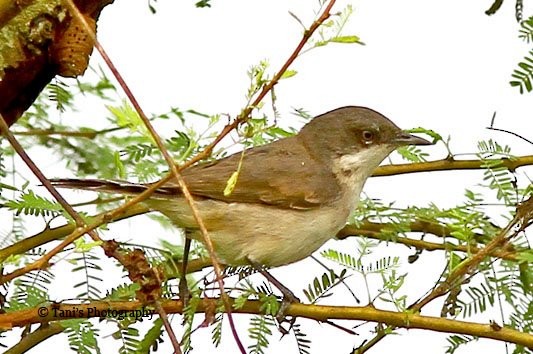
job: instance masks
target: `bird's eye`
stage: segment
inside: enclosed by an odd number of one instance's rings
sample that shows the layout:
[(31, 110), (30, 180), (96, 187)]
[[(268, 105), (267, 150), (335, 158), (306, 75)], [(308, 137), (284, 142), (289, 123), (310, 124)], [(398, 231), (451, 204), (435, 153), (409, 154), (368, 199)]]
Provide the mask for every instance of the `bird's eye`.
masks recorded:
[(362, 134), (363, 142), (366, 144), (370, 144), (373, 142), (374, 138), (374, 132), (367, 130), (366, 130), (362, 132)]

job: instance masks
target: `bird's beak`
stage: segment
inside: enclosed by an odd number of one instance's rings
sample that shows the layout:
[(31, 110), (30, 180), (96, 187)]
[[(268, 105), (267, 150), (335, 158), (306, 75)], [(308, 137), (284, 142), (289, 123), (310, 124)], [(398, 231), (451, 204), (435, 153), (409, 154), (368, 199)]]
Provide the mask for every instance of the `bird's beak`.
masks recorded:
[(399, 145), (401, 146), (406, 145), (432, 145), (432, 143), (427, 140), (402, 131), (399, 135), (394, 138), (394, 142)]

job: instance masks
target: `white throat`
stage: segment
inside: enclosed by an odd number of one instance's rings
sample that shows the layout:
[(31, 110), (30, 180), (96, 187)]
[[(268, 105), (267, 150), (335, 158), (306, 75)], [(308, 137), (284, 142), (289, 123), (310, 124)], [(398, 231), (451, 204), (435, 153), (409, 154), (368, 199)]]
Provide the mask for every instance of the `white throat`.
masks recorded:
[(381, 145), (372, 146), (353, 154), (343, 155), (335, 160), (333, 166), (333, 171), (341, 184), (359, 194), (366, 180), (379, 165), (393, 150), (392, 146), (380, 144)]

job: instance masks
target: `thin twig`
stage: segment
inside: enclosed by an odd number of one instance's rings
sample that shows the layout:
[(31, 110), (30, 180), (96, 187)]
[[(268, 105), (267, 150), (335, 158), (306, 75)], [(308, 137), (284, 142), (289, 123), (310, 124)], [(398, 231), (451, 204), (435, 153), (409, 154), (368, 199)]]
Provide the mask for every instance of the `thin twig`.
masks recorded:
[(180, 343), (175, 334), (169, 321), (167, 313), (163, 307), (161, 305), (160, 301), (156, 301), (154, 304), (155, 308), (161, 319), (169, 337), (171, 342), (174, 346), (174, 349), (175, 353), (173, 354), (177, 354), (181, 353)]
[(499, 128), (489, 127), (485, 128), (487, 129), (497, 131), (504, 132), (517, 137), (533, 145), (533, 141), (530, 140), (517, 133), (507, 130)]
[(501, 161), (503, 166), (512, 171), (524, 166), (533, 165), (533, 155), (525, 155), (510, 159), (492, 159), (482, 160), (478, 159), (472, 160), (465, 160), (443, 159), (434, 161), (414, 163), (386, 165), (377, 168), (372, 175), (373, 177), (382, 176), (398, 175), (400, 174), (424, 172), (439, 171), (462, 170), (473, 170), (482, 169), (484, 165), (496, 160)]
[(50, 136), (57, 135), (67, 137), (78, 137), (90, 139), (94, 139), (99, 135), (124, 129), (126, 128), (122, 126), (120, 127), (115, 127), (107, 129), (101, 130), (77, 131), (69, 131), (49, 129), (38, 129), (22, 131), (15, 131), (11, 132), (15, 135), (24, 136)]

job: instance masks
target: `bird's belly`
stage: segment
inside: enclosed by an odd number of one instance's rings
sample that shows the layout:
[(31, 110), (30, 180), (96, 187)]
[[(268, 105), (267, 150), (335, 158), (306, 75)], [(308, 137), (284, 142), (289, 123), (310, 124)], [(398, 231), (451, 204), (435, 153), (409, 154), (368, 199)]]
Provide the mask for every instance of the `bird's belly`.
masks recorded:
[[(331, 238), (343, 227), (351, 210), (336, 209), (329, 207), (325, 207), (309, 210), (303, 210), (281, 209), (265, 205), (249, 203), (228, 203), (211, 200), (203, 200), (196, 203), (214, 246), (217, 254), (222, 262), (229, 265), (240, 265), (249, 264), (249, 260), (256, 263), (274, 267), (298, 261), (310, 255)], [(179, 227), (185, 228), (192, 238), (202, 241), (202, 236), (184, 201), (180, 200), (150, 200), (148, 204), (154, 209), (160, 211), (168, 217)]]
[(271, 211), (272, 208), (266, 208), (259, 206), (255, 218), (248, 220), (242, 220), (236, 212), (237, 222), (233, 223), (231, 228), (213, 232), (213, 239), (220, 245), (219, 254), (232, 264), (248, 264), (250, 260), (256, 263), (274, 267), (298, 261), (309, 256), (327, 241), (335, 235), (345, 222), (330, 212), (326, 214), (313, 210), (302, 211), (296, 210), (277, 210)]

